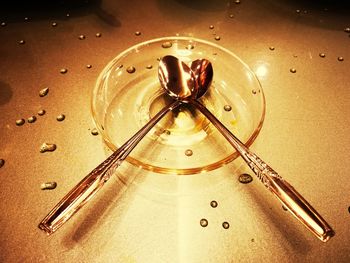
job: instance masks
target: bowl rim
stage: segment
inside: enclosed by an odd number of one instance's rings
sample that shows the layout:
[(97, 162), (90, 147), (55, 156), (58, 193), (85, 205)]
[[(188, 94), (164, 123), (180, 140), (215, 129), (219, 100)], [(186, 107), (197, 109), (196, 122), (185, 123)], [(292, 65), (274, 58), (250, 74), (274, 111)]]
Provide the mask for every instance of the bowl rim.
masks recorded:
[[(94, 102), (95, 94), (103, 82), (108, 76), (106, 73), (110, 72), (110, 69), (115, 65), (117, 61), (124, 57), (130, 52), (137, 50), (141, 47), (159, 42), (174, 41), (191, 41), (212, 46), (221, 50), (238, 60), (252, 75), (259, 85), (262, 107), (261, 116), (259, 122), (254, 131), (244, 143), (247, 147), (251, 146), (261, 131), (265, 119), (266, 109), (266, 100), (262, 86), (257, 76), (249, 66), (240, 58), (236, 54), (224, 47), (210, 41), (190, 36), (169, 36), (165, 37), (155, 38), (140, 42), (122, 51), (110, 61), (106, 65), (100, 73), (93, 87), (90, 102), (90, 109), (93, 121), (98, 131), (102, 136), (103, 140), (112, 151), (116, 151), (117, 147), (111, 142), (106, 134), (104, 129), (97, 119), (98, 119)], [(233, 152), (221, 160), (200, 167), (186, 168), (170, 168), (160, 167), (140, 161), (130, 156), (126, 157), (126, 161), (137, 167), (153, 172), (164, 174), (186, 175), (202, 173), (217, 169), (235, 160), (241, 155), (233, 147)]]

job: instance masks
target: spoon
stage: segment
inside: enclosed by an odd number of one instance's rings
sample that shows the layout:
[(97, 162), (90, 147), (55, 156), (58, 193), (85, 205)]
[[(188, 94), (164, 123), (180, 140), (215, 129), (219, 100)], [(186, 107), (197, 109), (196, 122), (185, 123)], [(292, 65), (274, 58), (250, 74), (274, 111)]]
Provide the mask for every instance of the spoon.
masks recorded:
[[(328, 241), (335, 233), (325, 220), (318, 213), (296, 190), (275, 171), (269, 166), (247, 147), (220, 122), (206, 107), (197, 100), (200, 96), (204, 95), (209, 88), (213, 77), (213, 71), (211, 63), (205, 59), (200, 59), (191, 63), (191, 69), (195, 78), (195, 92), (196, 96), (190, 96), (183, 98), (172, 95), (177, 92), (173, 87), (172, 79), (167, 79), (167, 81), (161, 81), (161, 83), (169, 95), (185, 103), (189, 103), (193, 105), (205, 115), (237, 151), (252, 170), (257, 176), (267, 189), (271, 191), (284, 206), (309, 230), (318, 238), (324, 242)], [(169, 72), (180, 63), (177, 58), (166, 56), (159, 63), (164, 66), (159, 68), (159, 74), (165, 74), (161, 71)], [(187, 72), (188, 68), (184, 67)]]
[(191, 69), (185, 63), (178, 61), (175, 57), (166, 59), (171, 63), (159, 65), (165, 67), (160, 70), (159, 78), (162, 83), (170, 83), (166, 86), (170, 88), (171, 96), (178, 99), (165, 107), (158, 113), (142, 128), (133, 136), (109, 157), (92, 171), (75, 186), (48, 214), (39, 224), (39, 228), (44, 231), (49, 235), (53, 233), (72, 217), (81, 207), (83, 207), (109, 179), (124, 160), (142, 139), (162, 118), (168, 112), (175, 109), (191, 96), (194, 96), (195, 86), (195, 81)]

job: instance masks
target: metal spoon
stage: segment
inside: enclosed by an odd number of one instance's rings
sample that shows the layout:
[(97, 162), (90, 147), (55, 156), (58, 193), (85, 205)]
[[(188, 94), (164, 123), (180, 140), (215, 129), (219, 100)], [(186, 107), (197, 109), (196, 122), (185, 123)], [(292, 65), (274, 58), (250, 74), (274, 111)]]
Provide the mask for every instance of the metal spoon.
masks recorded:
[(162, 73), (159, 76), (161, 82), (165, 81), (170, 83), (167, 87), (171, 86), (171, 96), (179, 99), (166, 106), (158, 113), (139, 131), (102, 163), (98, 166), (76, 185), (48, 214), (40, 223), (38, 227), (49, 235), (53, 233), (72, 217), (79, 209), (91, 199), (94, 195), (109, 179), (124, 160), (142, 139), (162, 118), (166, 113), (176, 108), (188, 98), (194, 96), (195, 86), (193, 74), (190, 68), (184, 63), (179, 61), (175, 62), (174, 58), (170, 58), (166, 59), (172, 63), (166, 65), (166, 70), (161, 70)]
[[(197, 100), (198, 97), (203, 95), (209, 89), (213, 75), (213, 71), (211, 63), (205, 59), (200, 59), (191, 63), (191, 68), (195, 77), (196, 90), (197, 97), (191, 96), (184, 98), (172, 95), (178, 91), (173, 89), (174, 84), (170, 78), (165, 81), (161, 78), (161, 83), (169, 95), (186, 103), (190, 103), (199, 109), (213, 124), (239, 153), (244, 160), (258, 177), (261, 181), (296, 218), (303, 224), (317, 237), (324, 242), (328, 241), (335, 233), (329, 225), (307, 201), (285, 180), (247, 147), (220, 122), (208, 109)], [(159, 68), (159, 74), (164, 75), (164, 72), (171, 72), (180, 62), (174, 57), (167, 56), (162, 59), (160, 63), (163, 66)]]

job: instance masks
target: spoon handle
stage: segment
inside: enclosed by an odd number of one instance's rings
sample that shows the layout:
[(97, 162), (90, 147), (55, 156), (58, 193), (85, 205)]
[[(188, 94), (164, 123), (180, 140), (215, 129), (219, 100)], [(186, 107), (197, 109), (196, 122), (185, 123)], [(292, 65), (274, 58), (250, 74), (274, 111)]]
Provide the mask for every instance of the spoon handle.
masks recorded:
[(178, 107), (182, 103), (179, 101), (174, 101), (173, 103), (165, 107), (152, 118), (147, 124), (110, 156), (93, 170), (74, 187), (48, 214), (39, 224), (39, 228), (44, 231), (49, 235), (53, 233), (67, 221), (85, 204), (91, 199), (94, 195), (110, 178), (123, 161), (142, 139), (166, 113)]
[(284, 206), (305, 226), (319, 239), (324, 242), (328, 241), (335, 233), (325, 220), (321, 216), (294, 188), (275, 171), (256, 155), (252, 152), (234, 135), (204, 106), (196, 100), (191, 100), (191, 103), (199, 109), (213, 124), (222, 134), (239, 153), (252, 170), (257, 176), (267, 189), (271, 191)]

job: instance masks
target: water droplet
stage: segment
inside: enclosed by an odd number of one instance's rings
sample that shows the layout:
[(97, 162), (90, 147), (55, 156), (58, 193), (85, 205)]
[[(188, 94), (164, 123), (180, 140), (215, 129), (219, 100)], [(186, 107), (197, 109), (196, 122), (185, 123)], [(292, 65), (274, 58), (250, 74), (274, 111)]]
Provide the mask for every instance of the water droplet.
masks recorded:
[(305, 15), (306, 14), (309, 12), (306, 10), (303, 11)]
[(96, 33), (95, 36), (99, 38), (100, 37), (103, 35), (100, 33)]
[(325, 58), (326, 54), (325, 56), (325, 53), (321, 53), (318, 55), (322, 58)]
[(210, 25), (209, 28), (210, 29), (214, 29), (214, 25)]
[(86, 67), (86, 68), (91, 69), (92, 67), (92, 65), (91, 64), (87, 64)]
[(224, 229), (228, 229), (230, 227), (229, 223), (225, 221), (225, 222), (222, 223), (222, 225)]
[(56, 144), (43, 143), (40, 148), (40, 153), (48, 152), (48, 151), (52, 152), (56, 150), (57, 147)]
[(55, 23), (54, 21), (51, 25), (53, 26), (51, 27), (56, 27), (57, 25), (56, 21)]
[(203, 227), (207, 227), (208, 225), (208, 220), (203, 218), (203, 219), (200, 220), (200, 225)]
[(282, 204), (282, 208), (284, 211), (288, 211), (288, 208), (283, 205)]
[(25, 44), (25, 40), (21, 40), (20, 39), (19, 44)]
[(234, 18), (234, 14), (230, 14), (229, 16), (230, 18)]
[(292, 73), (296, 73), (296, 69), (295, 68), (291, 68), (290, 71)]
[(66, 17), (70, 17), (70, 14), (68, 13), (67, 12)]
[(271, 51), (275, 50), (275, 47), (274, 46), (270, 46), (269, 48)]
[(40, 188), (42, 189), (40, 190), (51, 190), (56, 188), (57, 187), (57, 183), (55, 182), (45, 182), (47, 183), (42, 183)]
[(99, 134), (97, 129), (95, 128), (94, 127), (91, 131), (91, 134), (95, 136)]
[(193, 151), (191, 149), (187, 149), (185, 152), (185, 155), (188, 156), (192, 156), (193, 155)]
[(141, 34), (141, 32), (140, 31), (136, 31), (135, 34), (136, 36), (140, 36)]
[(251, 175), (244, 173), (245, 174), (241, 174), (239, 177), (239, 182), (245, 184), (247, 184), (253, 181), (253, 179)]
[(224, 110), (227, 111), (231, 111), (232, 109), (233, 108), (229, 105), (224, 105)]
[(346, 27), (345, 29), (344, 27), (344, 32), (349, 33), (350, 33), (350, 27)]
[(171, 133), (172, 132), (168, 130), (164, 130), (164, 132), (166, 135), (170, 135)]
[(18, 126), (22, 126), (25, 122), (25, 121), (23, 118), (21, 119), (16, 120), (16, 125)]
[(240, 4), (242, 2), (239, 0), (235, 0), (235, 4)]
[(63, 121), (65, 119), (65, 115), (63, 114), (61, 114), (57, 116), (56, 119), (58, 121)]
[(338, 61), (344, 61), (344, 58), (340, 56), (339, 58), (338, 56)]
[(163, 49), (164, 48), (168, 48), (172, 47), (172, 43), (168, 41), (163, 43), (162, 44)]
[(189, 50), (194, 49), (194, 45), (190, 44), (186, 46), (186, 50), (187, 49)]
[(215, 40), (218, 41), (221, 39), (220, 36), (215, 36)]
[(63, 74), (67, 73), (68, 71), (69, 70), (65, 68), (61, 68), (63, 69), (60, 69), (60, 73)]
[(79, 38), (79, 40), (84, 40), (86, 38), (85, 35), (81, 35), (77, 38)]
[(25, 16), (24, 21), (29, 21), (29, 19), (30, 18), (26, 17)]
[(257, 92), (254, 88), (252, 91), (252, 95), (253, 93), (254, 95), (258, 93)]
[(49, 88), (48, 87), (41, 89), (39, 92), (39, 96), (42, 97), (46, 96), (48, 94), (49, 90)]
[(38, 113), (39, 116), (43, 116), (46, 112), (46, 111), (42, 109), (43, 110), (39, 110)]
[(214, 208), (216, 208), (218, 205), (217, 201), (213, 200), (210, 202), (210, 206)]
[(145, 67), (148, 69), (152, 69), (154, 67), (150, 64)]
[(130, 67), (127, 67), (126, 71), (129, 73), (134, 73), (136, 70), (136, 68), (132, 66), (128, 66)]
[(300, 13), (301, 11), (302, 10), (298, 9), (297, 8), (296, 13)]
[(5, 162), (5, 160), (4, 159), (0, 159), (0, 168), (4, 166)]
[(6, 22), (1, 22), (1, 26), (4, 26), (2, 27), (6, 26)]
[(35, 122), (37, 118), (34, 116), (32, 116), (27, 119), (28, 123), (34, 123)]

